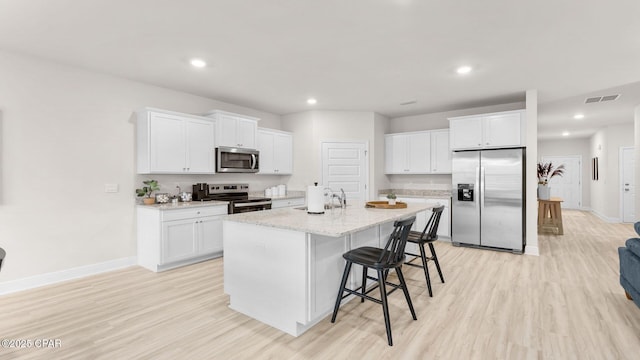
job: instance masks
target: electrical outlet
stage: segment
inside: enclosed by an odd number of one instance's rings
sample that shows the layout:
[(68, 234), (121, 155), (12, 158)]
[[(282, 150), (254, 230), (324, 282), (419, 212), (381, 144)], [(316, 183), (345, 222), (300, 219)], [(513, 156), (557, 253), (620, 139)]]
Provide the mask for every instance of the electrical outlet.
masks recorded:
[(104, 192), (107, 193), (116, 193), (119, 191), (119, 187), (118, 184), (104, 184)]

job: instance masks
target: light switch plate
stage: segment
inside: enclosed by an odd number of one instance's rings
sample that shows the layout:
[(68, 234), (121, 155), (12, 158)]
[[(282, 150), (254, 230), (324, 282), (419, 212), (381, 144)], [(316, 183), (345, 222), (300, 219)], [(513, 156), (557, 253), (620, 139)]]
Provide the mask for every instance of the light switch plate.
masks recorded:
[(107, 193), (116, 193), (119, 191), (119, 187), (118, 184), (104, 184), (104, 192)]

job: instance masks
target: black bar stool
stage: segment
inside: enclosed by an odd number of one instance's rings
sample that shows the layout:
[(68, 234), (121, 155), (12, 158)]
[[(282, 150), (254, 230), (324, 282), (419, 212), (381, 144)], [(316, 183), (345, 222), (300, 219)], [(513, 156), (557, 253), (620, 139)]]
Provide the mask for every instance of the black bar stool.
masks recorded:
[[(415, 220), (415, 216), (408, 219), (394, 222), (394, 229), (389, 237), (384, 249), (373, 247), (361, 247), (343, 254), (346, 263), (331, 322), (334, 323), (342, 300), (348, 296), (353, 295), (361, 297), (361, 302), (367, 299), (382, 305), (389, 347), (393, 346), (387, 299), (387, 295), (400, 288), (402, 289), (414, 320), (417, 319), (403, 275), (401, 269), (405, 259), (404, 251), (410, 229)], [(353, 290), (346, 287), (347, 280), (353, 263), (363, 266), (362, 283), (361, 287)], [(389, 269), (395, 269), (400, 283), (396, 284), (386, 281)], [(376, 280), (379, 284), (366, 291), (366, 279)], [(367, 294), (379, 287), (381, 299), (376, 299)], [(377, 269), (377, 278), (367, 276), (368, 268)], [(387, 294), (386, 285), (394, 288)]]
[(4, 249), (0, 248), (0, 271), (2, 267), (2, 263), (6, 255), (6, 253)]
[[(430, 260), (434, 261), (442, 283), (445, 283), (433, 244), (438, 238), (437, 232), (441, 216), (445, 206), (440, 206), (432, 209), (432, 214), (425, 228), (422, 232), (412, 231), (409, 234), (407, 241), (418, 245), (421, 255), (405, 252), (406, 255), (414, 256), (409, 262), (405, 262), (406, 265), (423, 268), (430, 298), (432, 295), (432, 288), (427, 263)], [(424, 245), (428, 244), (431, 254), (430, 258), (426, 256)], [(422, 258), (422, 265), (413, 264), (412, 261), (418, 258)]]

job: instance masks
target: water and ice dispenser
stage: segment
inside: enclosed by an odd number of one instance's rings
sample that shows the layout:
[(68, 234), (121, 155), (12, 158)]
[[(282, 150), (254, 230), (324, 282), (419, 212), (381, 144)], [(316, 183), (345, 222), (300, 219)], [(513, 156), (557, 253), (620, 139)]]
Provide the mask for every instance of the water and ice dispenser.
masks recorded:
[(468, 201), (473, 202), (474, 200), (474, 184), (458, 184), (458, 201)]

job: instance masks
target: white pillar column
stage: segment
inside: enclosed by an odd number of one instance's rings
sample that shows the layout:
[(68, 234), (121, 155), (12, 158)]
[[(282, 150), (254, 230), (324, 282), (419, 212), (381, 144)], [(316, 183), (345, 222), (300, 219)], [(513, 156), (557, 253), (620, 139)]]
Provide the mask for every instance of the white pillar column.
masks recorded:
[(526, 201), (526, 241), (525, 254), (530, 255), (539, 255), (537, 227), (538, 208), (537, 199), (537, 160), (538, 156), (537, 149), (537, 123), (538, 95), (537, 90), (527, 90), (526, 93)]

